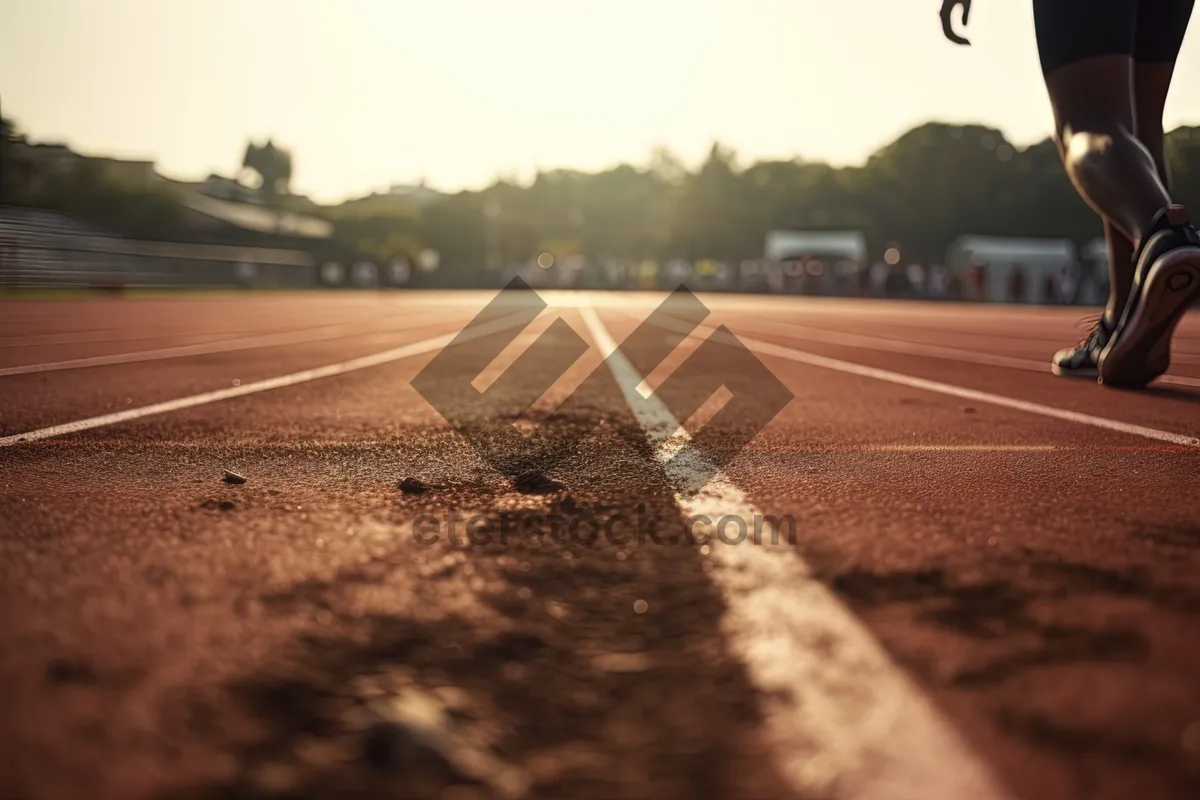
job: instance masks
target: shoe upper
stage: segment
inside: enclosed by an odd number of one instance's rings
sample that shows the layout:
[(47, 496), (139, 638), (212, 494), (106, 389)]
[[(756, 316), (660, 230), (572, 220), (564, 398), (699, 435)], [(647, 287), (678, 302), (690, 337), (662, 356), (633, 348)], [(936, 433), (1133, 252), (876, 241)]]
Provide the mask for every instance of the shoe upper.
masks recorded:
[(1141, 286), (1154, 262), (1165, 253), (1179, 246), (1200, 246), (1200, 235), (1190, 223), (1187, 212), (1181, 205), (1171, 205), (1156, 214), (1150, 226), (1133, 256), (1133, 263), (1135, 267), (1134, 296), (1137, 294), (1136, 289)]
[(1073, 346), (1058, 351), (1052, 358), (1052, 363), (1060, 369), (1070, 371), (1088, 369), (1095, 369), (1100, 354), (1112, 336), (1112, 332), (1102, 317), (1096, 321), (1095, 326), (1085, 339)]

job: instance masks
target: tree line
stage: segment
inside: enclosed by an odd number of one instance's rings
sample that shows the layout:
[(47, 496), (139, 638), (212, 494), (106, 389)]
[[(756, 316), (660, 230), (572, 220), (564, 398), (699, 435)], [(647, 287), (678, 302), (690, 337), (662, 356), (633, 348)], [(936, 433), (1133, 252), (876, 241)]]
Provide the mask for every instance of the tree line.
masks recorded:
[[(592, 174), (568, 169), (541, 171), (527, 184), (501, 178), (482, 190), (457, 192), (418, 204), (401, 196), (375, 195), (323, 207), (286, 193), (293, 160), (285, 149), (248, 147), (243, 166), (262, 172), (263, 201), (326, 218), (335, 225), (334, 245), (347, 257), (384, 261), (433, 248), (442, 256), (436, 282), (449, 285), (488, 283), (488, 269), (527, 261), (540, 253), (626, 260), (713, 259), (732, 261), (761, 257), (766, 232), (775, 229), (854, 229), (865, 233), (874, 258), (890, 247), (898, 247), (906, 263), (934, 263), (942, 260), (949, 245), (962, 234), (1071, 238), (1080, 246), (1103, 232), (1096, 216), (1078, 197), (1062, 170), (1055, 144), (1048, 139), (1027, 147), (1015, 147), (996, 128), (930, 123), (911, 130), (872, 154), (863, 165), (842, 167), (801, 159), (741, 162), (732, 149), (715, 143), (701, 164), (691, 169), (666, 149), (657, 149), (645, 165), (624, 164)], [(86, 172), (42, 183), (42, 195), (22, 200), (121, 228), (135, 228), (138, 236), (168, 235), (178, 201), (172, 190), (141, 191), (108, 186)], [(1174, 175), (1175, 199), (1200, 210), (1200, 127), (1181, 127), (1168, 134), (1167, 156)], [(11, 203), (21, 170), (0, 154), (0, 188)], [(4, 147), (15, 130), (6, 121)]]
[[(415, 247), (429, 247), (441, 252), (445, 283), (470, 282), (481, 266), (524, 262), (541, 252), (623, 260), (714, 259), (732, 261), (761, 257), (766, 233), (772, 229), (863, 230), (874, 258), (894, 245), (908, 264), (941, 262), (950, 244), (963, 234), (1023, 237), (1064, 237), (1082, 245), (1103, 233), (1098, 218), (1077, 195), (1063, 171), (1054, 142), (1049, 139), (1024, 148), (1013, 146), (998, 130), (984, 126), (931, 123), (913, 129), (871, 155), (862, 166), (840, 167), (801, 159), (760, 161), (742, 166), (733, 150), (715, 143), (702, 164), (690, 170), (668, 151), (658, 149), (645, 166), (621, 165), (595, 174), (563, 169), (540, 172), (528, 185), (500, 179), (485, 189), (454, 194), (420, 208), (382, 194), (351, 201), (325, 211), (349, 244), (358, 242), (376, 259), (411, 254)], [(1167, 149), (1177, 200), (1200, 210), (1200, 127), (1182, 127), (1169, 133)]]

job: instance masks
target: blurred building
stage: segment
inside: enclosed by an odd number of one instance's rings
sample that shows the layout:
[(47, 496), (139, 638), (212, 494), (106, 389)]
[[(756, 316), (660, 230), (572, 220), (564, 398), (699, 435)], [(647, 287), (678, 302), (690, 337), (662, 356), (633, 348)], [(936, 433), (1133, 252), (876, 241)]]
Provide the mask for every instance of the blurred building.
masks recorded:
[(144, 190), (159, 182), (173, 184), (175, 201), (182, 211), (180, 225), (153, 238), (133, 238), (60, 212), (26, 207), (0, 206), (0, 285), (106, 287), (176, 286), (219, 287), (237, 286), (292, 287), (315, 286), (320, 282), (317, 265), (336, 254), (331, 243), (332, 224), (320, 219), (262, 205), (242, 196), (233, 183), (214, 175), (200, 185), (169, 182), (157, 175), (152, 162), (78, 156), (64, 146), (32, 146), (35, 177), (75, 169), (85, 163), (94, 165), (108, 181)]
[(106, 181), (131, 188), (148, 189), (161, 180), (151, 160), (129, 160), (80, 154), (64, 144), (52, 143), (31, 143), (22, 138), (13, 143), (14, 157), (23, 161), (30, 166), (30, 178), (35, 182), (61, 176), (83, 169), (92, 169), (98, 177)]
[(867, 244), (865, 235), (860, 231), (814, 231), (777, 230), (768, 232), (764, 247), (765, 260), (780, 265), (782, 292), (827, 295), (852, 295), (858, 293), (867, 257)]
[(1102, 237), (1093, 240), (1083, 247), (1081, 254), (1081, 265), (1080, 284), (1075, 302), (1086, 305), (1102, 305), (1106, 302), (1109, 291), (1108, 255), (1106, 240)]
[(184, 195), (183, 203), (188, 212), (188, 223), (193, 229), (212, 233), (226, 232), (242, 234), (291, 237), (318, 240), (328, 239), (333, 234), (333, 225), (326, 220), (256, 203), (222, 199), (199, 192), (189, 192)]
[(179, 185), (186, 187), (198, 194), (215, 199), (258, 204), (262, 202), (260, 195), (252, 188), (247, 186), (236, 179), (213, 173), (206, 177), (203, 181), (192, 183), (179, 181)]
[(425, 181), (415, 184), (393, 184), (387, 192), (391, 196), (403, 199), (417, 206), (426, 205), (443, 197), (442, 193), (426, 186)]
[(256, 245), (190, 241), (149, 241), (126, 238), (64, 214), (38, 209), (0, 206), (0, 287), (75, 287), (100, 288), (151, 287), (305, 287), (318, 285), (317, 254), (312, 249), (286, 245), (282, 241), (262, 240)]
[(947, 252), (947, 262), (966, 287), (966, 299), (995, 302), (1050, 304), (1074, 301), (1064, 296), (1066, 289), (1073, 294), (1078, 282), (1080, 268), (1074, 243), (1067, 239), (1046, 239), (963, 236), (953, 243)]

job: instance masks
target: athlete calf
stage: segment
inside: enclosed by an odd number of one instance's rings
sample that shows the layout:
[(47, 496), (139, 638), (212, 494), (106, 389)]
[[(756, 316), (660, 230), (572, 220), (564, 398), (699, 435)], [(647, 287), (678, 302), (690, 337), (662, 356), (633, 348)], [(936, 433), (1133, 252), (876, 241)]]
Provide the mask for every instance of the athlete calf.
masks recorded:
[[(1055, 137), (1066, 171), (1082, 198), (1105, 219), (1111, 289), (1105, 311), (1085, 341), (1054, 354), (1051, 370), (1061, 376), (1097, 377), (1103, 384), (1142, 386), (1168, 370), (1171, 337), (1182, 315), (1200, 295), (1200, 238), (1182, 206), (1172, 204), (1164, 155), (1162, 114), (1177, 59), (1196, 0), (1032, 0), (1039, 56), (1055, 119)], [(946, 37), (959, 44), (970, 44), (953, 30), (953, 11), (961, 7), (964, 26), (968, 20), (972, 0), (942, 0), (941, 19)]]

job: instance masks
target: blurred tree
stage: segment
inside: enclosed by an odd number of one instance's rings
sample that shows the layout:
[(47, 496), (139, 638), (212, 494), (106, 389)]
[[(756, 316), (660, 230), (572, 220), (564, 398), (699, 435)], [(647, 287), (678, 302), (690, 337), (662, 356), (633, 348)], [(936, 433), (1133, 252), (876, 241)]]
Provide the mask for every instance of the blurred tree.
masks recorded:
[[(417, 209), (386, 196), (376, 196), (330, 209), (326, 215), (334, 225), (334, 240), (358, 257), (366, 257), (380, 265), (399, 257), (413, 261), (424, 247), (421, 236), (420, 215)], [(376, 200), (394, 202), (367, 202)]]
[(909, 131), (871, 156), (859, 178), (858, 200), (882, 237), (898, 242), (906, 259), (939, 260), (950, 242), (963, 233), (998, 234), (1003, 232), (1002, 198), (1014, 183), (1016, 151), (997, 130), (974, 125), (962, 127), (931, 123)]
[(276, 146), (270, 139), (262, 146), (252, 142), (248, 143), (243, 157), (242, 168), (251, 170), (260, 177), (260, 190), (266, 198), (273, 199), (280, 195), (287, 194), (292, 174), (292, 155), (286, 150)]
[(651, 170), (643, 171), (629, 165), (622, 165), (586, 178), (580, 194), (577, 219), (579, 223), (578, 237), (584, 254), (593, 258), (612, 257), (635, 259), (659, 255), (669, 247), (668, 217), (678, 188), (669, 183), (661, 173)]
[(688, 171), (685, 165), (670, 149), (663, 146), (657, 146), (652, 149), (649, 168), (650, 173), (664, 183), (673, 184), (680, 184), (687, 177)]
[[(401, 196), (373, 195), (321, 208), (287, 193), (292, 167), (290, 154), (271, 143), (248, 143), (242, 166), (259, 174), (264, 195), (292, 210), (322, 215), (334, 224), (336, 245), (381, 264), (399, 255), (411, 259), (427, 247), (440, 253), (441, 269), (423, 279), (450, 286), (497, 286), (504, 271), (498, 268), (528, 261), (547, 248), (560, 256), (577, 251), (593, 260), (612, 259), (629, 264), (677, 258), (731, 260), (761, 257), (765, 234), (774, 228), (864, 230), (875, 259), (889, 242), (899, 242), (905, 261), (940, 261), (953, 240), (963, 234), (1066, 237), (1081, 245), (1102, 232), (1099, 220), (1077, 195), (1062, 170), (1055, 144), (1048, 139), (1024, 148), (1014, 147), (999, 131), (984, 126), (932, 123), (912, 129), (876, 152), (862, 166), (842, 167), (796, 159), (762, 161), (742, 167), (732, 149), (715, 142), (698, 168), (690, 169), (666, 148), (656, 148), (643, 166), (623, 164), (595, 173), (564, 169), (540, 171), (527, 183), (508, 176), (479, 191), (463, 191), (422, 204)], [(15, 181), (20, 167), (11, 156), (18, 129), (10, 120), (2, 120), (0, 185), (6, 201), (50, 207), (136, 235), (165, 236), (181, 224), (182, 205), (169, 189), (137, 190), (110, 184), (84, 159), (77, 170)], [(1183, 127), (1168, 133), (1167, 152), (1179, 201), (1200, 209), (1200, 127)], [(17, 193), (15, 186), (39, 188)]]
[(446, 197), (421, 211), (421, 229), (423, 242), (441, 255), (441, 265), (437, 274), (438, 281), (444, 286), (483, 286), (498, 285), (499, 281), (485, 270), (488, 253), (487, 230), (488, 218), (485, 214), (485, 200), (481, 192), (462, 192)]
[(743, 202), (745, 183), (737, 171), (736, 156), (733, 150), (714, 142), (708, 156), (697, 172), (686, 176), (681, 187), (670, 218), (671, 241), (684, 258), (739, 258), (746, 244), (745, 237), (738, 234), (746, 229), (747, 210)]
[(13, 120), (0, 116), (0, 203), (19, 203), (27, 191), (30, 175), (30, 166), (24, 157), (20, 146), (24, 142), (19, 129)]
[(1015, 168), (998, 199), (998, 207), (995, 224), (997, 233), (1012, 236), (1067, 237), (1081, 244), (1104, 233), (1099, 218), (1078, 195), (1063, 169), (1056, 144), (1048, 139), (1031, 146), (1018, 153), (1013, 163)]
[(1200, 126), (1183, 126), (1167, 134), (1166, 153), (1172, 172), (1172, 193), (1175, 200), (1200, 213)]

